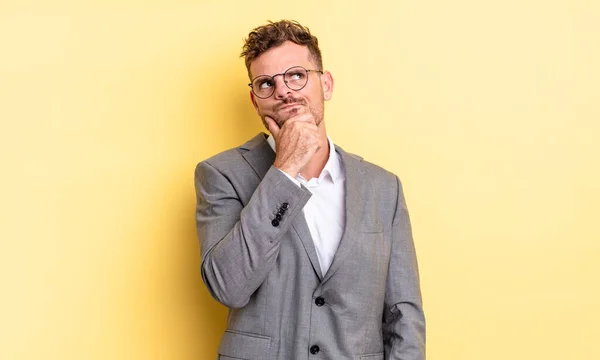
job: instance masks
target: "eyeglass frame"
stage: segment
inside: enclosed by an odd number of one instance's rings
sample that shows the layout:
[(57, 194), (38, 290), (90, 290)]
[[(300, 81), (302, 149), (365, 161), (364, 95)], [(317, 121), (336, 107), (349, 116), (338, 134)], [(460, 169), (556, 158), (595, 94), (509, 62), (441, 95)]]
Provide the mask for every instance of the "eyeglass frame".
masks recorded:
[[(271, 76), (265, 74), (259, 75), (252, 79), (248, 85), (251, 89), (252, 93), (256, 96), (261, 99), (266, 99), (270, 97), (275, 93), (276, 85), (273, 86), (273, 90), (269, 96), (263, 97), (257, 95), (252, 84), (255, 80), (261, 77), (265, 76), (270, 78), (274, 84), (276, 84), (275, 79), (276, 76), (282, 76), (285, 84), (289, 89), (295, 91), (299, 91), (303, 89), (308, 83), (308, 76), (310, 72), (313, 72), (323, 74), (324, 72), (323, 70), (309, 69), (304, 68), (304, 66), (296, 65), (289, 68), (282, 73), (275, 74)], [(293, 89), (289, 86), (287, 81), (285, 79), (285, 74), (290, 70), (296, 68), (301, 68), (306, 71), (307, 79), (305, 84), (301, 88), (297, 89)]]

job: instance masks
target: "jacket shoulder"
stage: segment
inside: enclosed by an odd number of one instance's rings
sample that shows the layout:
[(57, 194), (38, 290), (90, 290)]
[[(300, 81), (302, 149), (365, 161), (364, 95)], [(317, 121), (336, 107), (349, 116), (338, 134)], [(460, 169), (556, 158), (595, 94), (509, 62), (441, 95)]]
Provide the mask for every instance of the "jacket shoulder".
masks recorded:
[(228, 168), (232, 165), (244, 160), (242, 155), (244, 151), (238, 147), (228, 149), (199, 162), (197, 167), (203, 164), (207, 164), (219, 170), (223, 170)]
[(345, 166), (348, 165), (352, 166), (353, 165), (357, 166), (361, 172), (367, 177), (372, 180), (376, 180), (379, 182), (396, 182), (398, 177), (397, 175), (390, 171), (376, 164), (366, 160), (363, 157), (353, 153), (347, 152), (338, 147), (338, 151), (342, 152), (342, 158), (344, 158), (351, 164), (344, 164)]
[(250, 150), (251, 150), (265, 142), (267, 137), (262, 133), (260, 133), (243, 144), (226, 150), (216, 154), (206, 159), (199, 162), (196, 167), (197, 168), (204, 164), (207, 164), (221, 171), (224, 171), (231, 168), (236, 168), (238, 164), (245, 164), (246, 162), (244, 159), (243, 154)]

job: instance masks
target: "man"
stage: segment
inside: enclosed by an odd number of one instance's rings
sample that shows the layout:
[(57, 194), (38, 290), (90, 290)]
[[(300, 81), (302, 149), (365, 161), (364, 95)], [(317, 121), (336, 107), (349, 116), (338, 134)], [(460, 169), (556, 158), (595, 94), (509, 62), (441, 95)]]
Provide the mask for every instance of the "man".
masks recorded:
[(331, 73), (324, 71), (317, 39), (304, 27), (296, 22), (284, 20), (258, 27), (250, 33), (243, 50), (251, 87), (250, 96), (253, 106), (271, 135), (261, 133), (241, 146), (224, 152), (198, 164), (195, 175), (197, 198), (197, 227), (201, 248), (201, 273), (208, 290), (215, 299), (230, 308), (226, 329), (218, 349), (219, 359), (293, 359), (397, 359), (408, 360), (425, 359), (425, 322), (422, 306), (416, 258), (408, 215), (400, 183), (396, 176), (335, 146), (327, 135), (324, 120), (324, 101), (331, 99), (334, 83)]

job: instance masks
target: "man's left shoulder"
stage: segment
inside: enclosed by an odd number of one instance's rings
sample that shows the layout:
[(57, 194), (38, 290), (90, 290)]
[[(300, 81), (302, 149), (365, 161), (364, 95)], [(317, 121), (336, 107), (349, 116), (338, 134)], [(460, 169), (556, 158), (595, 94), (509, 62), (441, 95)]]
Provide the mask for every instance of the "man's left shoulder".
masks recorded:
[(395, 183), (399, 180), (397, 175), (376, 164), (366, 160), (362, 157), (356, 154), (348, 152), (336, 145), (336, 151), (340, 154), (343, 164), (346, 168), (351, 167), (355, 168), (370, 181), (384, 182), (385, 183), (391, 182)]

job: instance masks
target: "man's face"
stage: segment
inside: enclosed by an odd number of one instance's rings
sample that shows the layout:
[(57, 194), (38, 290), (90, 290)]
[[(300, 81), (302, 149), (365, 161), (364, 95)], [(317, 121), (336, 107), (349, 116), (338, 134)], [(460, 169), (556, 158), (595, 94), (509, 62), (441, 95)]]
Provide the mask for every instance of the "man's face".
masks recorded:
[[(333, 79), (329, 71), (322, 74), (310, 71), (308, 75), (308, 81), (305, 87), (300, 90), (293, 90), (287, 87), (282, 76), (275, 76), (275, 89), (273, 95), (264, 99), (257, 97), (254, 93), (250, 92), (251, 99), (256, 111), (266, 126), (264, 118), (268, 116), (274, 119), (280, 127), (291, 117), (301, 113), (310, 112), (313, 116), (316, 126), (323, 122), (324, 110), (324, 100), (330, 100), (333, 89)], [(282, 74), (287, 70), (295, 66), (300, 66), (310, 70), (318, 70), (317, 66), (313, 61), (307, 47), (287, 41), (280, 46), (270, 49), (255, 59), (250, 66), (251, 79), (261, 75), (269, 75)]]

